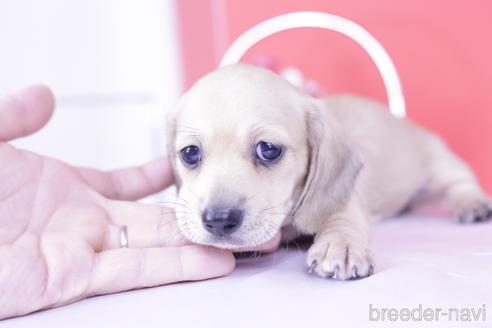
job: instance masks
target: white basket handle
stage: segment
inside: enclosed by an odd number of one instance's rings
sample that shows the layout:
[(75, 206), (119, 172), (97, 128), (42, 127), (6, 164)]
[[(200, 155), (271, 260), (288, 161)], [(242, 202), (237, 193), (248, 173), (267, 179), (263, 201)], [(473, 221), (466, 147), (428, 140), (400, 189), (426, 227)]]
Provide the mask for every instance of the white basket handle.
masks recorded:
[(402, 118), (406, 116), (405, 102), (401, 86), (400, 80), (393, 62), (384, 48), (368, 31), (356, 23), (347, 19), (331, 14), (319, 12), (309, 12), (297, 12), (281, 15), (262, 22), (248, 30), (238, 37), (229, 48), (223, 57), (220, 63), (220, 67), (239, 62), (245, 53), (254, 45), (265, 38), (282, 31), (299, 28), (322, 28), (335, 31), (351, 38), (357, 42), (366, 51), (377, 67), (383, 80), (386, 89), (389, 107), (392, 114), (397, 117)]

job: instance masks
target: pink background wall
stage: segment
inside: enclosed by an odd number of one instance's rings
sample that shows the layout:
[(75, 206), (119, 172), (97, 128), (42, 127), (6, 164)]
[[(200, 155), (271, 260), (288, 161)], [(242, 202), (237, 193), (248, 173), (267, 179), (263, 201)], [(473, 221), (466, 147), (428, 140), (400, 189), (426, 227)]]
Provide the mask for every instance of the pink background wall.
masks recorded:
[[(354, 20), (370, 31), (385, 47), (394, 61), (401, 77), (410, 119), (416, 121), (443, 136), (454, 150), (471, 164), (488, 191), (492, 193), (492, 46), (490, 41), (492, 32), (492, 1), (474, 1), (374, 0), (370, 1), (350, 0), (323, 1), (319, 0), (248, 1), (204, 0), (178, 0), (178, 6), (182, 39), (183, 68), (185, 75), (185, 87), (189, 87), (197, 78), (215, 68), (230, 43), (245, 30), (263, 20), (282, 13), (301, 10), (312, 10), (329, 12)], [(301, 69), (307, 78), (318, 81), (328, 93), (351, 92), (385, 101), (385, 94), (381, 79), (369, 58), (354, 42), (334, 33), (318, 30), (307, 29), (287, 32), (274, 36), (258, 45), (246, 56), (245, 61), (253, 61), (260, 56), (272, 57), (279, 66), (295, 66)]]

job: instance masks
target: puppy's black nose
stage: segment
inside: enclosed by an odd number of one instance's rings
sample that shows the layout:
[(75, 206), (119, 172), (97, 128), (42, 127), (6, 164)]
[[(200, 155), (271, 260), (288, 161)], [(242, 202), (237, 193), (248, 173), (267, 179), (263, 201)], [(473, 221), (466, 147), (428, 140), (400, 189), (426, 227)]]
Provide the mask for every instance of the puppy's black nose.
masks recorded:
[(216, 236), (222, 237), (231, 234), (239, 228), (242, 222), (244, 214), (243, 210), (235, 208), (214, 207), (205, 209), (202, 214), (202, 223), (204, 228), (211, 233)]

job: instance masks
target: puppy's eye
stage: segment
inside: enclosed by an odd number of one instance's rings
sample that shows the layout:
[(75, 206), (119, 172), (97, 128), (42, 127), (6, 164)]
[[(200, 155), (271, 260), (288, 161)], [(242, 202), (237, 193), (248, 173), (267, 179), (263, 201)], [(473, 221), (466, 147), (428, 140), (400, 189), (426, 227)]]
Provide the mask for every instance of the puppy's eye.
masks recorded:
[(283, 152), (282, 147), (264, 141), (260, 141), (256, 146), (256, 157), (263, 163), (268, 164), (276, 162), (279, 159)]
[(190, 145), (180, 150), (180, 154), (181, 158), (185, 165), (186, 165), (190, 167), (194, 167), (198, 164), (201, 159), (201, 153), (200, 148), (194, 145)]

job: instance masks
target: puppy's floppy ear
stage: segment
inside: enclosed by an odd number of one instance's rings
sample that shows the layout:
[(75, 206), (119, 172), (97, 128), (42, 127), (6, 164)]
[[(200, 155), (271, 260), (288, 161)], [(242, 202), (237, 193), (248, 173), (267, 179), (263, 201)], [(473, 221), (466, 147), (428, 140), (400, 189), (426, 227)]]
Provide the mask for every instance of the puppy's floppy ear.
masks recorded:
[(302, 220), (308, 219), (314, 215), (330, 215), (343, 208), (352, 193), (356, 179), (363, 165), (353, 145), (344, 134), (341, 126), (332, 115), (321, 103), (315, 103), (307, 107), (306, 113), (307, 135), (309, 151), (309, 165), (304, 187), (294, 211), (294, 218)]

